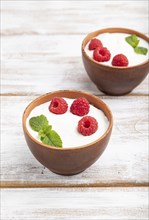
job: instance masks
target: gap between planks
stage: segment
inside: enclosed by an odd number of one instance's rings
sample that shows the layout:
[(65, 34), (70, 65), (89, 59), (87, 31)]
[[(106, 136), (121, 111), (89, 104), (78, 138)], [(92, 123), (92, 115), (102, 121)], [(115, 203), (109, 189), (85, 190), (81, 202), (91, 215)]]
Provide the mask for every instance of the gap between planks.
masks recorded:
[(53, 184), (49, 183), (31, 182), (29, 183), (24, 181), (23, 183), (17, 183), (17, 181), (9, 181), (11, 182), (6, 181), (2, 181), (0, 185), (0, 188), (58, 188), (56, 187), (63, 188), (83, 188), (98, 187), (100, 188), (104, 187), (108, 188), (109, 187), (120, 187), (118, 188), (127, 187), (149, 187), (149, 183), (143, 182), (139, 183), (133, 182), (121, 183), (117, 182), (109, 183), (102, 183), (84, 184), (58, 184), (60, 183)]
[[(16, 36), (38, 36), (36, 35), (41, 36), (48, 36), (63, 35), (74, 35), (72, 36), (81, 35), (87, 35), (87, 34), (86, 30), (85, 32), (71, 32), (67, 33), (63, 32), (59, 32), (45, 33), (41, 33), (34, 31), (21, 31), (23, 32), (19, 31), (21, 32), (17, 31), (19, 32), (15, 31), (7, 30), (6, 31), (2, 31), (1, 34), (1, 36), (9, 37)], [(148, 35), (148, 33), (145, 33), (145, 35)]]
[[(25, 97), (30, 96), (37, 96), (37, 97), (42, 95), (44, 94), (32, 93), (31, 94), (25, 93), (2, 93), (0, 94), (1, 98), (3, 95), (4, 97), (7, 96), (27, 96)], [(131, 93), (129, 94), (123, 95), (122, 98), (124, 95), (124, 97), (128, 96), (126, 97), (132, 97), (139, 96), (137, 97), (141, 96), (148, 97), (149, 95), (149, 94), (137, 93)], [(94, 93), (92, 94), (96, 96), (109, 97), (119, 97), (121, 96), (115, 96), (103, 94), (94, 94)], [(51, 92), (53, 92), (52, 90)]]
[[(22, 32), (20, 31), (21, 32), (17, 31), (19, 32), (15, 31), (8, 30), (0, 32), (2, 37), (6, 37), (19, 36), (38, 36), (36, 35), (41, 36), (49, 36), (62, 35), (67, 36), (74, 35), (72, 36), (85, 35), (85, 37), (88, 33), (86, 31), (82, 32), (71, 32), (67, 33), (63, 32), (59, 32), (45, 33), (41, 33), (34, 31), (25, 31), (27, 32), (23, 31)], [(144, 33), (145, 35), (149, 35), (149, 33)], [(102, 29), (104, 29), (103, 27)]]

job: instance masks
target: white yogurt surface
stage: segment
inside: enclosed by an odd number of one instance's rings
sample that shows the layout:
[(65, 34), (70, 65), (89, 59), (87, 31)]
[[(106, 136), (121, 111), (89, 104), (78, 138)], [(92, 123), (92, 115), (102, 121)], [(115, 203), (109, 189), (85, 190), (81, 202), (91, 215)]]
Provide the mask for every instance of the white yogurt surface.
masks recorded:
[(59, 115), (54, 114), (49, 111), (48, 108), (50, 104), (50, 101), (38, 106), (32, 110), (26, 121), (26, 126), (29, 132), (32, 136), (32, 137), (41, 142), (39, 138), (38, 134), (39, 133), (32, 130), (29, 124), (29, 120), (31, 117), (35, 117), (40, 115), (42, 114), (46, 116), (48, 120), (50, 125), (52, 125), (52, 129), (56, 131), (60, 136), (62, 140), (63, 144), (63, 148), (74, 147), (80, 146), (91, 143), (99, 138), (104, 134), (107, 129), (109, 125), (109, 122), (107, 118), (102, 111), (91, 105), (90, 106), (90, 110), (88, 114), (88, 115), (93, 117), (97, 120), (98, 124), (98, 130), (93, 134), (89, 136), (84, 136), (77, 131), (77, 129), (78, 121), (83, 117), (77, 116), (75, 115), (70, 112), (70, 106), (74, 100), (75, 99), (64, 98), (68, 104), (68, 109), (66, 113)]
[[(105, 47), (109, 50), (111, 54), (111, 58), (109, 61), (105, 62), (99, 62), (104, 65), (108, 65), (112, 66), (111, 63), (114, 56), (118, 54), (123, 54), (127, 57), (129, 62), (128, 66), (132, 66), (140, 64), (148, 60), (149, 58), (149, 52), (145, 55), (135, 53), (133, 47), (125, 41), (125, 38), (131, 35), (123, 33), (122, 33), (104, 33), (99, 35), (95, 38), (100, 39), (102, 43), (104, 47)], [(139, 41), (140, 39), (138, 46), (147, 48), (149, 51), (149, 46), (148, 42), (143, 39), (138, 37)], [(87, 53), (89, 57), (93, 58), (93, 50), (89, 50), (88, 47), (90, 42), (89, 41), (85, 48), (85, 52)]]

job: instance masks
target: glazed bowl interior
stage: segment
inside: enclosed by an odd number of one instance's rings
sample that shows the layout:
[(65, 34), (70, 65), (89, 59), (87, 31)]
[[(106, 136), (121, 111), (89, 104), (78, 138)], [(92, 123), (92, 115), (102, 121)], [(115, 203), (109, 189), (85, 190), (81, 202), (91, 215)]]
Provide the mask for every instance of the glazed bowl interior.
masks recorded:
[(59, 150), (64, 150), (75, 149), (91, 146), (94, 142), (90, 143), (91, 144), (81, 146), (66, 148), (59, 148), (51, 146), (44, 144), (33, 138), (27, 129), (26, 124), (26, 120), (30, 113), (34, 108), (51, 100), (55, 97), (59, 97), (75, 99), (76, 98), (82, 97), (86, 98), (89, 102), (89, 103), (102, 111), (103, 111), (109, 122), (109, 124), (108, 128), (104, 134), (96, 141), (95, 142), (98, 142), (111, 131), (113, 124), (113, 118), (111, 110), (109, 108), (102, 100), (95, 96), (91, 94), (84, 92), (72, 90), (61, 90), (59, 91), (48, 93), (39, 97), (30, 103), (25, 110), (23, 114), (22, 122), (24, 131), (34, 142), (39, 143), (44, 147), (53, 148)]

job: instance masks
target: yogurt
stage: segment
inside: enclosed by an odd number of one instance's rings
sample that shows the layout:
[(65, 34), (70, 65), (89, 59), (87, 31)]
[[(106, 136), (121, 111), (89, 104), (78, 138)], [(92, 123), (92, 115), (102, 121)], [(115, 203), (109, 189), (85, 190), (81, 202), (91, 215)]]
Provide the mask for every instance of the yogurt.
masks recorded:
[(90, 106), (90, 110), (88, 114), (88, 115), (93, 117), (97, 120), (98, 124), (98, 130), (93, 134), (89, 136), (84, 136), (77, 131), (77, 128), (78, 122), (82, 117), (72, 114), (69, 109), (74, 99), (64, 98), (68, 104), (68, 109), (66, 113), (57, 115), (50, 112), (48, 108), (51, 102), (47, 102), (36, 107), (32, 110), (28, 117), (26, 121), (26, 126), (28, 130), (32, 137), (41, 142), (37, 132), (33, 131), (29, 123), (30, 118), (38, 116), (42, 114), (46, 116), (48, 120), (50, 125), (52, 125), (52, 129), (56, 131), (60, 136), (62, 140), (63, 144), (63, 148), (73, 147), (77, 147), (88, 144), (96, 140), (102, 136), (106, 131), (109, 125), (109, 122), (107, 118), (102, 111), (91, 105)]
[[(134, 66), (142, 63), (148, 60), (149, 58), (149, 52), (145, 55), (135, 53), (133, 47), (125, 41), (125, 38), (129, 36), (130, 36), (130, 34), (120, 33), (104, 33), (97, 36), (96, 39), (98, 39), (102, 42), (103, 46), (107, 48), (110, 52), (111, 53), (111, 57), (109, 61), (105, 62), (100, 62), (100, 64), (112, 66), (111, 63), (114, 56), (118, 54), (123, 54), (128, 58), (129, 64), (128, 66)], [(139, 41), (139, 46), (147, 48), (149, 51), (149, 46), (148, 42), (143, 39), (138, 37)], [(90, 42), (89, 41), (85, 48), (85, 51), (89, 57), (93, 59), (93, 50), (89, 50), (88, 47)]]

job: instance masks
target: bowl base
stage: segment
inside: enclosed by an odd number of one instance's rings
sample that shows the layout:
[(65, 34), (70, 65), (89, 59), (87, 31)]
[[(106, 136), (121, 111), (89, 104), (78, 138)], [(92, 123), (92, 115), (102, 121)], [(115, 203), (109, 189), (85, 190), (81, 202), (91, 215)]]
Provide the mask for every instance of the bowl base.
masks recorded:
[(126, 95), (132, 92), (132, 90), (127, 92), (122, 93), (118, 93), (117, 95), (117, 93), (109, 92), (102, 90), (101, 89), (97, 87), (99, 90), (107, 95), (112, 96), (121, 96)]
[(64, 176), (71, 176), (76, 175), (83, 172), (84, 170), (85, 172), (85, 169), (81, 171), (77, 172), (69, 173), (63, 173), (59, 172), (49, 169), (50, 171), (56, 174)]

